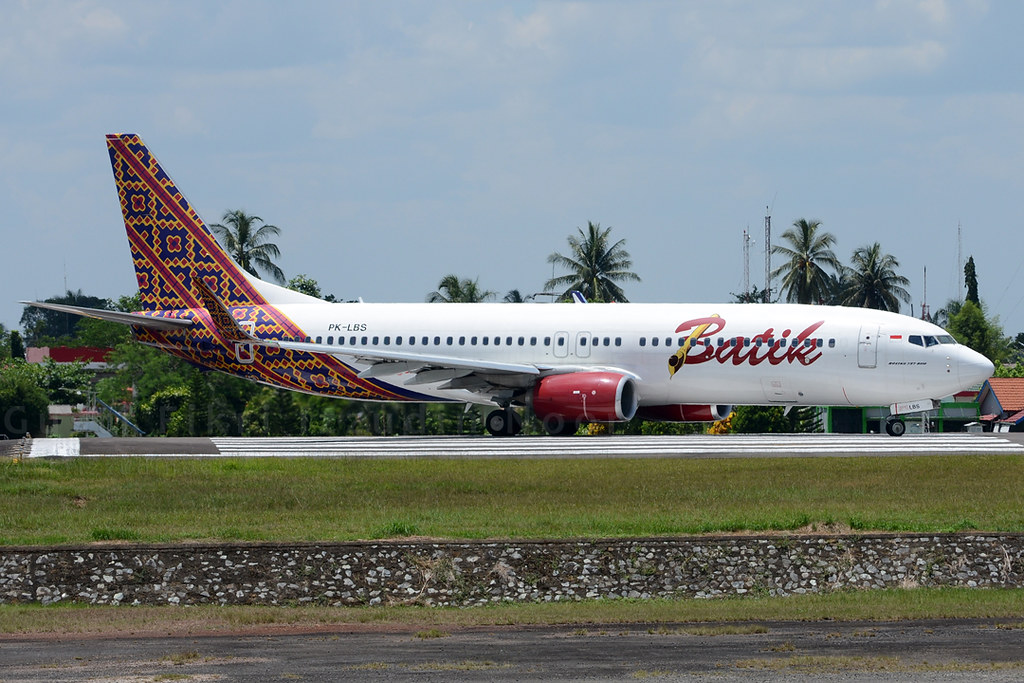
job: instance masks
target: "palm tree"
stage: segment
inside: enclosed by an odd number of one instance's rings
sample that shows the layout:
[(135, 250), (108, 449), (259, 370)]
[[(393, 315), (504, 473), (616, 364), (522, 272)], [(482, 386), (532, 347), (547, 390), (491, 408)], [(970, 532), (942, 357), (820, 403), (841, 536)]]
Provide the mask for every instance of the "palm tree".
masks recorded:
[(841, 272), (841, 266), (832, 249), (836, 239), (833, 234), (819, 230), (821, 222), (816, 220), (799, 219), (793, 222), (793, 227), (785, 231), (780, 237), (790, 246), (776, 245), (771, 246), (771, 253), (785, 256), (788, 261), (771, 272), (772, 277), (783, 277), (781, 288), (788, 302), (805, 303), (822, 303), (830, 300), (832, 291), (833, 276), (826, 271), (825, 267)]
[(847, 284), (843, 293), (841, 304), (848, 306), (856, 306), (896, 312), (900, 311), (900, 302), (910, 302), (911, 297), (906, 288), (911, 282), (905, 277), (897, 274), (898, 260), (891, 255), (882, 253), (880, 244), (876, 242), (872, 245), (860, 247), (854, 251), (852, 258), (852, 267), (849, 271)]
[(944, 306), (934, 311), (931, 316), (931, 322), (942, 328), (948, 328), (950, 321), (958, 315), (962, 309), (963, 303), (957, 299), (949, 299)]
[(503, 301), (507, 303), (522, 303), (526, 302), (526, 300), (518, 289), (513, 289), (508, 292), (504, 295)]
[(221, 219), (228, 225), (214, 224), (210, 226), (222, 243), (225, 249), (240, 267), (256, 277), (261, 277), (256, 268), (266, 271), (274, 280), (282, 284), (285, 282), (284, 272), (271, 260), (280, 257), (280, 250), (276, 244), (267, 240), (280, 234), (280, 228), (267, 224), (257, 227), (257, 223), (262, 223), (263, 219), (258, 216), (250, 215), (241, 210), (227, 211)]
[(566, 287), (561, 298), (568, 298), (573, 290), (579, 290), (589, 302), (629, 302), (617, 281), (625, 280), (640, 282), (641, 278), (628, 269), (633, 265), (630, 256), (624, 247), (624, 238), (611, 245), (609, 235), (612, 228), (601, 229), (600, 225), (588, 222), (587, 233), (577, 227), (579, 235), (569, 235), (570, 257), (554, 252), (548, 258), (548, 262), (568, 269), (570, 273), (550, 279), (546, 284), (545, 289)]
[(480, 290), (478, 280), (462, 279), (452, 273), (443, 277), (439, 283), (438, 290), (430, 293), (426, 300), (431, 303), (478, 303), (494, 297), (495, 293), (489, 290), (485, 291)]

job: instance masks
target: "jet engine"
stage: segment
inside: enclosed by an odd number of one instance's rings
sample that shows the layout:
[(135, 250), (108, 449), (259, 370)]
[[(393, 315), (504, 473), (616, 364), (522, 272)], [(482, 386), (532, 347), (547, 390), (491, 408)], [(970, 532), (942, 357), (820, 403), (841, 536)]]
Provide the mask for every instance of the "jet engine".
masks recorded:
[(642, 419), (647, 420), (669, 422), (715, 422), (726, 418), (734, 410), (732, 405), (706, 405), (670, 404), (668, 405), (642, 406), (638, 408), (636, 415)]
[(584, 422), (613, 422), (630, 420), (636, 412), (638, 405), (638, 394), (634, 380), (616, 373), (596, 371), (551, 375), (541, 379), (532, 392), (531, 403), (534, 412), (550, 434), (563, 434), (575, 432), (577, 425)]

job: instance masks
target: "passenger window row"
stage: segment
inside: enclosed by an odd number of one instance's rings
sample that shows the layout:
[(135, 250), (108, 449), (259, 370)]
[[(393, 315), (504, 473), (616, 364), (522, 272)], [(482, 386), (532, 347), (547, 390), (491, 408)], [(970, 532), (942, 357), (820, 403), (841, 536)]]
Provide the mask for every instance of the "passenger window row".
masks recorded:
[[(534, 336), (528, 337), (522, 336), (516, 337), (508, 336), (504, 337), (496, 336), (448, 336), (443, 338), (439, 336), (406, 337), (386, 335), (387, 336), (352, 336), (348, 338), (347, 345), (351, 347), (362, 346), (400, 346), (404, 345), (411, 346), (442, 346), (442, 338), (445, 346), (463, 346), (467, 345), (502, 346), (538, 346), (539, 337)], [(326, 345), (335, 345), (335, 336), (326, 336)], [(340, 335), (337, 339), (337, 345), (346, 346), (346, 339)], [(314, 342), (318, 344), (324, 344), (324, 336), (317, 336)], [(551, 337), (545, 337), (542, 344), (548, 347), (551, 343)], [(312, 343), (312, 337), (305, 337), (305, 343)]]
[[(346, 344), (351, 347), (362, 346), (430, 346), (448, 346), (520, 346), (537, 346), (540, 338), (533, 336), (506, 337), (477, 335), (469, 336), (420, 336), (387, 336), (350, 336)], [(728, 338), (718, 337), (714, 346), (772, 347), (803, 346), (807, 348), (823, 347), (826, 340), (819, 338), (809, 338), (802, 341), (798, 338), (788, 339), (734, 337)], [(639, 340), (639, 347), (658, 347), (663, 341), (665, 347), (671, 347), (674, 341), (679, 348), (687, 342), (685, 337), (674, 338), (649, 337), (641, 336)], [(597, 347), (622, 346), (622, 337), (595, 337), (579, 337), (579, 345)], [(910, 335), (910, 342), (920, 346), (940, 343), (935, 337), (925, 337), (923, 343), (920, 335)], [(713, 346), (711, 339), (699, 339), (694, 342), (695, 346)], [(566, 346), (566, 336), (559, 336), (554, 339), (557, 346), (562, 347)], [(552, 336), (545, 336), (541, 345), (547, 347), (552, 344)], [(335, 345), (335, 336), (326, 336), (326, 345)], [(835, 348), (837, 342), (834, 338), (827, 341), (829, 348)], [(345, 337), (338, 336), (337, 345), (345, 346)], [(324, 336), (317, 336), (314, 343), (324, 344)], [(940, 336), (941, 343), (954, 343), (951, 336), (948, 342)], [(314, 340), (307, 336), (304, 341), (309, 344)]]
[[(719, 337), (716, 341), (716, 347), (730, 346), (757, 347), (761, 346), (784, 348), (788, 345), (794, 347), (802, 345), (807, 348), (820, 348), (824, 346), (825, 340), (821, 338), (809, 338), (802, 341), (797, 337), (790, 340), (783, 338), (777, 339), (771, 338), (767, 339), (739, 337), (727, 338)], [(712, 346), (712, 339), (698, 339), (694, 341), (694, 346)], [(652, 337), (649, 342), (652, 347), (658, 347), (661, 337)], [(679, 337), (676, 341), (676, 346), (681, 347), (685, 344), (687, 338)], [(673, 345), (672, 337), (665, 337), (664, 346), (669, 347)], [(644, 348), (649, 340), (645, 337), (641, 337), (638, 344)], [(837, 341), (833, 338), (827, 341), (829, 348), (835, 348)]]

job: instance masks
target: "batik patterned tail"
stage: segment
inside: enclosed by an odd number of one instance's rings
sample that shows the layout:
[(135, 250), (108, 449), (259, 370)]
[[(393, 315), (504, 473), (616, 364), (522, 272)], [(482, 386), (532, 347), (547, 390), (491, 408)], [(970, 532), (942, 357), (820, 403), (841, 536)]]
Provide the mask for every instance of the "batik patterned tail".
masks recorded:
[(133, 134), (107, 135), (107, 143), (137, 277), (143, 310), (166, 310), (202, 306), (200, 293), (194, 282), (197, 277), (228, 306), (262, 305), (266, 301), (218, 244), (205, 224), (138, 136)]

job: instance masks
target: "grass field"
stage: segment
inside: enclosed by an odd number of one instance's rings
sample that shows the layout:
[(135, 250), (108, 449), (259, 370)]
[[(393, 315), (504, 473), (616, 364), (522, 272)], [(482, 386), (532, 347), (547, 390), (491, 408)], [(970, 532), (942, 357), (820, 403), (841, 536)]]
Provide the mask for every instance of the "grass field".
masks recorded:
[(708, 600), (601, 600), (565, 603), (503, 604), (472, 608), (435, 608), (418, 606), (334, 607), (246, 607), (236, 606), (150, 607), (59, 605), (44, 607), (36, 605), (0, 605), (0, 633), (13, 634), (44, 633), (202, 633), (280, 627), (317, 629), (326, 625), (357, 624), (396, 625), (411, 629), (507, 625), (576, 625), (716, 623), (792, 621), (898, 621), (916, 619), (966, 618), (995, 619), (999, 628), (1024, 629), (1024, 590), (987, 590), (960, 588), (862, 591), (782, 597), (744, 597)]
[(63, 461), (0, 462), (0, 545), (112, 541), (169, 542), (194, 539), (266, 541), (328, 541), (415, 536), (450, 538), (517, 538), (616, 537), (807, 529), (819, 525), (845, 526), (857, 531), (1024, 531), (1024, 456), (910, 456), (894, 457), (686, 460), (680, 459), (499, 460), (155, 459), (78, 459)]

